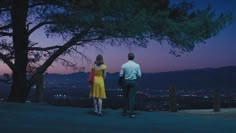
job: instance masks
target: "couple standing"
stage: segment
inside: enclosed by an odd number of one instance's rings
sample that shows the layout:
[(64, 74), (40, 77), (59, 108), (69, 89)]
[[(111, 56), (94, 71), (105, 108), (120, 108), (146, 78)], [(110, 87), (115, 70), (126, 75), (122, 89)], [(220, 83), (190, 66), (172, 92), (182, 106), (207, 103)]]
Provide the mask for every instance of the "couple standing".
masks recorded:
[[(128, 56), (128, 62), (124, 63), (121, 68), (119, 75), (119, 84), (122, 88), (125, 101), (122, 115), (125, 116), (129, 115), (130, 118), (134, 118), (135, 116), (134, 110), (135, 106), (135, 98), (137, 90), (137, 82), (141, 76), (141, 72), (139, 64), (135, 63), (134, 60), (135, 57), (133, 53), (129, 53)], [(92, 81), (90, 80), (89, 79), (90, 89), (90, 95), (93, 99), (94, 107), (94, 111), (97, 115), (102, 116), (102, 100), (107, 98), (106, 97), (104, 81), (104, 80), (106, 76), (106, 65), (104, 64), (102, 55), (98, 55), (94, 64), (93, 65), (90, 73), (93, 73)]]

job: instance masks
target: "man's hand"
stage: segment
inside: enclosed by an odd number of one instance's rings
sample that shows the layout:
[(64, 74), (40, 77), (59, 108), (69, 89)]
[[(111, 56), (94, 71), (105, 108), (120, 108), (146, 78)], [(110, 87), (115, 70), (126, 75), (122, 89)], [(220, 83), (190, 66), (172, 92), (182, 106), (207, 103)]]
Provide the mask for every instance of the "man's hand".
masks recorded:
[(118, 84), (120, 86), (122, 86), (124, 81), (124, 77), (119, 77)]

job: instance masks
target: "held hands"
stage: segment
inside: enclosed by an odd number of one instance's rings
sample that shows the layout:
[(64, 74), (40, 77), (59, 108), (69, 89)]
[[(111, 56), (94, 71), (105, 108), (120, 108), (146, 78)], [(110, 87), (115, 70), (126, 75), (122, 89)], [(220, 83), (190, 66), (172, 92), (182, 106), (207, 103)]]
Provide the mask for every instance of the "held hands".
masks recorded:
[(118, 84), (120, 86), (122, 86), (124, 81), (124, 77), (119, 77)]
[(89, 82), (88, 80), (88, 85), (90, 89), (93, 85), (93, 81), (91, 79)]

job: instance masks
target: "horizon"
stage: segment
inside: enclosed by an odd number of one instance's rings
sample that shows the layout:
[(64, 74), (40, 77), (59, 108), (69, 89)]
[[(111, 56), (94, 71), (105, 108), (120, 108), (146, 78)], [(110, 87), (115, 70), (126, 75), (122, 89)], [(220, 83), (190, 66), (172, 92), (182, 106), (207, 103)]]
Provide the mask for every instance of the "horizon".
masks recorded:
[[(175, 72), (190, 71), (198, 70), (209, 69), (218, 69), (232, 67), (236, 67), (236, 65), (234, 66), (229, 66), (215, 67), (210, 67), (202, 68), (188, 69), (176, 70), (170, 71), (156, 72), (143, 72), (143, 74), (151, 74), (162, 73)], [(64, 75), (68, 75), (78, 73), (89, 73), (89, 71), (78, 71), (80, 72), (64, 73), (66, 74), (60, 73), (52, 73), (48, 72), (45, 74), (49, 74)], [(109, 74), (115, 74), (120, 72), (118, 71), (114, 72), (106, 72)], [(1, 77), (3, 74), (0, 74)]]
[[(150, 41), (147, 48), (143, 48), (132, 46), (129, 47), (125, 45), (119, 47), (117, 46), (105, 46), (105, 44), (98, 49), (94, 47), (89, 45), (82, 48), (79, 51), (85, 54), (92, 63), (96, 56), (96, 55), (101, 54), (103, 55), (105, 64), (107, 65), (107, 72), (113, 73), (121, 71), (120, 70), (121, 65), (127, 61), (127, 54), (132, 51), (135, 55), (135, 60), (141, 67), (141, 71), (144, 73), (154, 73), (176, 71), (187, 70), (192, 69), (213, 68), (217, 68), (227, 66), (236, 66), (236, 45), (234, 44), (236, 41), (235, 35), (236, 27), (235, 19), (236, 9), (235, 11), (236, 1), (234, 0), (228, 0), (227, 2), (223, 2), (220, 0), (210, 0), (202, 1), (194, 0), (197, 8), (204, 8), (208, 6), (209, 2), (212, 6), (213, 11), (220, 12), (225, 12), (229, 11), (229, 10), (233, 12), (233, 19), (232, 23), (228, 25), (215, 36), (206, 40), (206, 44), (196, 44), (193, 51), (182, 54), (181, 57), (176, 57), (169, 53), (171, 48), (165, 41), (161, 44), (154, 41)], [(58, 44), (62, 44), (62, 38), (55, 37), (53, 38), (46, 38), (46, 36), (41, 30), (39, 32), (32, 34), (32, 40), (39, 43), (40, 45), (51, 44), (53, 45)], [(46, 73), (54, 73), (67, 74), (72, 73), (79, 72), (79, 70), (75, 70), (68, 68), (63, 67), (60, 63), (53, 63), (48, 69)], [(83, 58), (77, 55), (78, 56), (72, 57), (67, 58), (73, 62), (77, 62), (79, 67), (86, 68), (82, 71), (88, 72), (91, 64), (86, 62)], [(10, 69), (1, 61), (0, 64), (0, 75), (7, 73), (11, 73)]]
[[(174, 70), (170, 71), (156, 72), (142, 72), (146, 74), (151, 73), (160, 73), (173, 72), (188, 71), (196, 70), (209, 69), (218, 69), (232, 67), (236, 67), (236, 64), (235, 66), (231, 65), (233, 66), (228, 65), (230, 66), (213, 67), (209, 67), (199, 68), (194, 68), (190, 69), (192, 68), (188, 69)], [(78, 73), (89, 73), (89, 71), (81, 71), (79, 72), (75, 72), (63, 74), (64, 73), (46, 73), (49, 74), (59, 74), (64, 75)], [(119, 73), (119, 71), (115, 71), (117, 72), (108, 72), (106, 73), (112, 74)]]

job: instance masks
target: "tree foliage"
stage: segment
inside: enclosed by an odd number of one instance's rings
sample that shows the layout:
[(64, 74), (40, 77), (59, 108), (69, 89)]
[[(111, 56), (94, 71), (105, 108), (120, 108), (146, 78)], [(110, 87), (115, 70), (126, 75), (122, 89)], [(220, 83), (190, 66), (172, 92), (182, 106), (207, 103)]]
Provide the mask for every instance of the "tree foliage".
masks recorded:
[[(210, 8), (202, 9), (194, 9), (194, 3), (183, 1), (172, 5), (169, 0), (20, 0), (0, 0), (0, 59), (13, 71), (13, 81), (9, 101), (13, 101), (24, 102), (32, 85), (35, 84), (37, 77), (43, 74), (51, 64), (61, 56), (69, 54), (74, 52), (79, 54), (78, 49), (82, 46), (94, 43), (102, 43), (107, 40), (112, 41), (111, 45), (124, 45), (119, 41), (123, 41), (128, 45), (134, 45), (144, 47), (147, 45), (149, 40), (157, 40), (158, 42), (167, 41), (172, 47), (184, 52), (193, 50), (195, 45), (202, 42), (215, 35), (231, 21), (232, 17), (231, 13), (223, 13), (219, 15), (215, 14)], [(48, 43), (46, 47), (42, 47), (32, 40), (31, 35), (39, 30), (44, 30), (45, 36), (50, 37), (57, 36), (63, 38), (65, 43), (52, 46)], [(30, 71), (32, 76), (27, 78), (27, 71)], [(174, 52), (173, 54), (179, 54)]]

